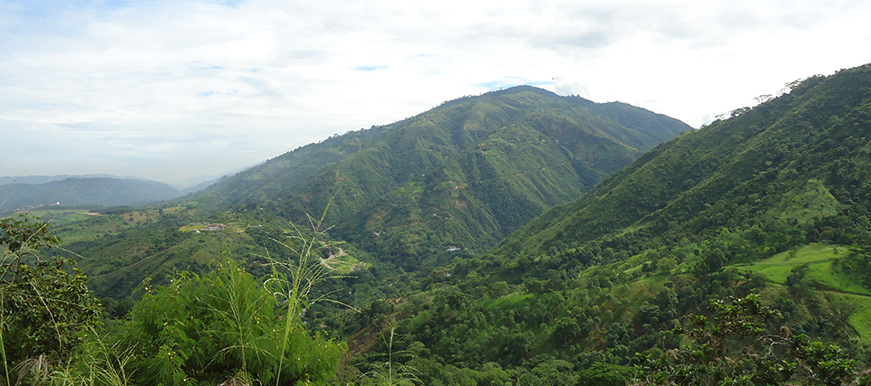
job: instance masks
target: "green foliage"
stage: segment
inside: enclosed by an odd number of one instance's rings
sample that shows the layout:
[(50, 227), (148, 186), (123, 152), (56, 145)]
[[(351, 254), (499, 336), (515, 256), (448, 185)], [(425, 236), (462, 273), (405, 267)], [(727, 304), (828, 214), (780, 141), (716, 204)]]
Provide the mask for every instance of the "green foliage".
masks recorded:
[(104, 342), (106, 337), (100, 337), (95, 329), (92, 329), (80, 345), (75, 348), (73, 356), (74, 360), (69, 360), (64, 367), (57, 366), (49, 371), (45, 384), (62, 385), (89, 385), (112, 386), (123, 386), (131, 384), (132, 375), (128, 366), (133, 359), (133, 349), (120, 350), (120, 342), (108, 347)]
[(551, 337), (557, 342), (561, 344), (564, 347), (584, 336), (583, 328), (578, 323), (575, 319), (563, 317), (557, 320), (553, 328)]
[(590, 386), (620, 386), (625, 385), (632, 379), (635, 372), (631, 367), (596, 362), (588, 368), (579, 372), (579, 385)]
[(16, 217), (11, 217), (0, 219), (0, 243), (6, 250), (4, 257), (4, 263), (7, 258), (19, 260), (22, 255), (26, 253), (28, 249), (33, 250), (37, 250), (44, 246), (50, 246), (55, 245), (59, 242), (58, 238), (49, 232), (51, 225), (41, 221), (35, 217), (29, 217), (25, 214), (20, 214)]
[(211, 273), (201, 276), (185, 273), (177, 274), (169, 285), (158, 288), (147, 287), (141, 302), (134, 307), (131, 316), (132, 322), (125, 340), (136, 349), (137, 358), (132, 364), (137, 379), (144, 384), (196, 384), (203, 381), (215, 383), (225, 381), (236, 376), (257, 380), (265, 384), (280, 379), (280, 384), (292, 384), (305, 380), (321, 384), (331, 377), (342, 350), (340, 345), (319, 336), (312, 337), (295, 321), (291, 330), (285, 333), (283, 320), (275, 315), (278, 303), (272, 292), (257, 283), (251, 275), (232, 262), (219, 264)]
[(71, 273), (64, 269), (64, 265), (68, 260), (61, 258), (41, 261), (33, 251), (45, 247), (50, 247), (58, 243), (58, 239), (49, 232), (50, 224), (22, 213), (16, 218), (0, 219), (0, 245), (5, 249), (0, 265), (0, 347), (6, 384), (10, 384), (10, 374), (17, 371), (19, 379), (46, 378), (50, 367), (70, 358), (72, 350), (92, 327), (99, 324), (101, 305), (86, 286), (87, 278), (76, 269)]
[(33, 266), (22, 264), (17, 267), (4, 267), (9, 269), (4, 275), (9, 281), (2, 284), (4, 335), (4, 343), (12, 350), (7, 350), (8, 360), (15, 362), (45, 354), (54, 359), (65, 358), (89, 327), (99, 324), (101, 313), (101, 305), (86, 286), (87, 278), (76, 270), (72, 275), (63, 269), (64, 260), (49, 262), (40, 262)]
[[(285, 367), (285, 358), (292, 357), (292, 336), (299, 333), (301, 327), (300, 316), (304, 310), (321, 301), (332, 300), (328, 298), (329, 292), (314, 296), (313, 289), (328, 280), (340, 278), (329, 271), (336, 270), (327, 265), (326, 261), (317, 253), (324, 248), (332, 250), (326, 240), (326, 231), (322, 229), (324, 218), (328, 212), (331, 201), (325, 208), (321, 217), (316, 221), (311, 216), (307, 218), (314, 234), (307, 238), (301, 230), (294, 225), (295, 235), (290, 239), (296, 243), (284, 243), (277, 240), (273, 240), (294, 253), (285, 260), (279, 260), (268, 257), (273, 268), (272, 276), (267, 282), (268, 288), (277, 296), (281, 297), (286, 306), (283, 326), (280, 330), (282, 338), (279, 347), (277, 370)], [(281, 372), (276, 370), (276, 385), (280, 384), (281, 378)]]
[(762, 304), (759, 295), (751, 294), (741, 298), (710, 302), (713, 316), (690, 315), (692, 326), (682, 331), (689, 342), (678, 350), (655, 359), (645, 357), (642, 375), (644, 379), (640, 384), (661, 385), (699, 385), (754, 384), (777, 385), (798, 383), (835, 386), (851, 380), (855, 376), (856, 360), (848, 358), (849, 354), (836, 345), (812, 342), (803, 334), (793, 335), (787, 327), (780, 327), (779, 331), (767, 332), (764, 327), (764, 320), (779, 317), (776, 311)]
[(372, 369), (365, 373), (361, 379), (361, 385), (368, 385), (403, 386), (413, 386), (421, 383), (416, 373), (418, 372), (413, 366), (393, 361), (395, 356), (406, 355), (411, 355), (404, 351), (394, 352), (393, 346), (395, 333), (395, 328), (391, 326), (389, 337), (387, 339), (388, 352), (385, 362), (378, 361), (371, 365)]

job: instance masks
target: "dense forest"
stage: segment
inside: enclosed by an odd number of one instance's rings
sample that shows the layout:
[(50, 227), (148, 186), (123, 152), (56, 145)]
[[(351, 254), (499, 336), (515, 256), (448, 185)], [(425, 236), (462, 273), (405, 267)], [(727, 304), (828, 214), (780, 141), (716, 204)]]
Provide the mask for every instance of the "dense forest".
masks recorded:
[(779, 96), (693, 131), (673, 119), (620, 103), (598, 104), (576, 97), (561, 97), (528, 86), (458, 99), (396, 124), (352, 132), (297, 149), (219, 183), (196, 195), (150, 207), (116, 207), (91, 217), (71, 209), (17, 215), (0, 220), (0, 242), (5, 250), (0, 275), (0, 351), (4, 365), (0, 384), (110, 384), (559, 385), (868, 384), (871, 357), (871, 130), (871, 65), (794, 82)]

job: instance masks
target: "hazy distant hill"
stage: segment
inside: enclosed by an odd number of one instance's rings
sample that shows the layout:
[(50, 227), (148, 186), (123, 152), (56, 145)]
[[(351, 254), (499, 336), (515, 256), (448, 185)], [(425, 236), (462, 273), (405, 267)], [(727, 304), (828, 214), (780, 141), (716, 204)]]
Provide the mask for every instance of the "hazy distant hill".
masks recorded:
[[(153, 181), (129, 179), (109, 178), (67, 178), (43, 183), (16, 183), (0, 185), (0, 211), (5, 211), (44, 205), (51, 205), (59, 203), (63, 205), (101, 205), (105, 206), (141, 204), (170, 199), (180, 196), (181, 192), (169, 185)], [(41, 181), (42, 178), (20, 177), (16, 179), (29, 182)]]
[(621, 103), (598, 104), (578, 97), (563, 97), (535, 87), (523, 86), (455, 100), (414, 117), (386, 126), (352, 132), (298, 149), (232, 177), (225, 178), (193, 199), (216, 210), (238, 205), (278, 212), (296, 221), (304, 220), (304, 213), (319, 214), (335, 194), (327, 222), (335, 225), (333, 235), (414, 267), (422, 256), (444, 253), (447, 249), (474, 251), (489, 247), (551, 206), (571, 201), (604, 177), (626, 165), (657, 144), (691, 128), (674, 119)]
[(106, 174), (88, 174), (84, 175), (63, 175), (41, 176), (33, 176), (29, 175), (23, 176), (0, 176), (0, 185), (14, 184), (41, 184), (55, 181), (59, 181), (71, 178), (106, 178), (132, 180), (137, 180), (146, 181), (146, 179), (137, 177), (126, 176), (122, 177)]
[(183, 181), (171, 185), (182, 192), (183, 196), (191, 193), (198, 192), (214, 184), (220, 180), (236, 174), (254, 166), (245, 166), (247, 167), (238, 168), (226, 171), (221, 173), (208, 175), (201, 175), (189, 178)]

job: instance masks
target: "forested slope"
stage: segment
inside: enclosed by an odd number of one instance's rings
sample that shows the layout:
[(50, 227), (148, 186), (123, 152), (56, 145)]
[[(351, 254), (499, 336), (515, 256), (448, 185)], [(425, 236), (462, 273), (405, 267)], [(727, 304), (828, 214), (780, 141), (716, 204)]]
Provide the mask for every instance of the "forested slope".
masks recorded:
[[(871, 66), (861, 66), (826, 77), (809, 77), (786, 93), (751, 109), (737, 109), (733, 116), (661, 144), (572, 203), (555, 207), (518, 230), (485, 256), (454, 260), (451, 265), (430, 275), (398, 305), (373, 304), (366, 319), (349, 315), (346, 322), (379, 330), (384, 322), (398, 328), (394, 345), (415, 352), (404, 363), (421, 370), (426, 384), (461, 379), (528, 384), (623, 384), (634, 378), (649, 383), (709, 384), (722, 382), (836, 384), (851, 379), (857, 360), (868, 362), (871, 334), (871, 238), (871, 143)], [(387, 347), (359, 342), (359, 349), (376, 359)], [(641, 366), (645, 372), (635, 373), (632, 366)]]
[[(817, 241), (821, 233), (830, 230), (822, 238), (851, 244), (863, 226), (852, 222), (863, 217), (869, 197), (868, 99), (871, 94), (867, 67), (860, 67), (829, 78), (809, 78), (789, 93), (726, 121), (721, 121), (657, 147), (632, 165), (609, 178), (580, 200), (548, 212), (505, 241), (495, 253), (504, 256), (514, 253), (578, 252), (576, 247), (594, 240), (614, 239), (617, 235), (630, 244), (667, 233), (677, 238), (703, 239), (713, 236), (725, 229), (750, 232), (757, 225), (756, 236), (782, 239), (769, 245), (775, 252), (804, 241), (777, 232), (778, 225), (799, 226), (809, 241)], [(826, 202), (811, 207), (808, 201), (816, 196), (804, 194), (818, 185), (824, 186)]]
[(573, 200), (604, 177), (626, 165), (653, 146), (690, 128), (679, 121), (625, 104), (598, 104), (576, 97), (561, 97), (537, 88), (523, 86), (447, 102), (431, 111), (390, 125), (349, 133), (293, 151), (217, 184), (193, 199), (213, 208), (227, 208), (234, 205), (277, 212), (294, 221), (301, 221), (306, 213), (318, 213), (333, 199), (333, 209), (327, 215), (335, 237), (356, 243), (413, 270), (419, 263), (451, 248), (466, 251), (482, 251), (551, 206)]
[[(266, 228), (290, 230), (290, 222), (307, 228), (307, 214), (319, 215), (329, 206), (324, 224), (330, 224), (330, 237), (351, 243), (346, 249), (359, 248), (383, 265), (379, 271), (382, 275), (398, 266), (410, 271), (438, 265), (455, 257), (480, 252), (553, 205), (571, 201), (609, 173), (618, 170), (663, 139), (674, 136), (690, 127), (673, 119), (620, 103), (598, 104), (576, 97), (562, 97), (534, 87), (520, 87), (451, 101), (422, 114), (391, 125), (346, 133), (297, 149), (221, 181), (206, 190), (162, 205), (159, 211), (118, 208), (100, 218), (92, 218), (57, 230), (72, 241), (67, 247), (85, 258), (81, 265), (94, 282), (99, 295), (123, 299), (149, 275), (159, 281), (173, 270), (202, 270), (208, 266), (209, 255), (217, 252), (219, 238), (224, 252), (237, 254), (239, 260), (251, 260), (252, 252), (276, 246), (266, 238), (247, 237)], [(235, 235), (190, 233), (189, 225), (210, 222), (231, 224)]]

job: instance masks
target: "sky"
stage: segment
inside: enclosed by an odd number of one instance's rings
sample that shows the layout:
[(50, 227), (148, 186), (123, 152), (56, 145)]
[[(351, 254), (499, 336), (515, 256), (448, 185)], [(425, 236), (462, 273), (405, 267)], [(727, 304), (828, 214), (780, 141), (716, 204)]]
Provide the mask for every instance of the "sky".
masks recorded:
[(194, 176), (211, 175), (255, 164), (332, 135), (390, 123), (419, 114), (448, 100), (521, 84), (533, 85), (564, 95), (579, 95), (596, 102), (622, 101), (677, 118), (696, 128), (733, 109), (753, 105), (756, 96), (777, 93), (789, 82), (871, 62), (871, 2), (859, 0), (726, 0), (453, 1), (255, 0), (246, 1), (0, 0), (0, 176), (106, 173), (177, 183)]

